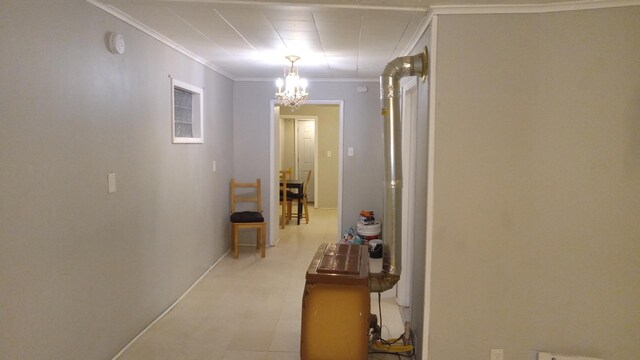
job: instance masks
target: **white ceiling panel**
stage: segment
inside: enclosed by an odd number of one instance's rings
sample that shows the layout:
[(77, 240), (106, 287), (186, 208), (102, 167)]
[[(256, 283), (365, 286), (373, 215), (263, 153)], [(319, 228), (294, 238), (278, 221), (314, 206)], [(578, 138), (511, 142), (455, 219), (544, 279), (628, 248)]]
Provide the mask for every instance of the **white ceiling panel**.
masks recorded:
[(274, 28), (278, 31), (318, 31), (313, 21), (289, 20), (281, 20), (275, 19), (273, 20), (269, 19)]
[[(272, 79), (281, 75), (287, 62), (283, 56), (292, 54), (303, 57), (296, 65), (302, 76), (308, 78), (352, 78), (377, 79), (387, 62), (400, 55), (418, 35), (430, 5), (477, 4), (476, 0), (215, 0), (98, 0), (114, 7), (153, 31), (168, 38), (213, 64), (234, 79)], [(483, 3), (517, 4), (537, 2), (542, 3), (552, 3), (558, 0), (488, 0)]]
[(187, 4), (188, 6), (184, 6), (185, 4), (171, 4), (170, 10), (182, 19), (186, 23), (197, 29), (209, 37), (224, 36), (231, 36), (237, 34), (236, 30), (220, 17), (212, 7), (208, 4), (200, 4)]
[(315, 31), (278, 31), (278, 33), (282, 39), (289, 40), (319, 40), (318, 33)]
[(276, 21), (284, 20), (287, 21), (301, 21), (314, 22), (313, 10), (303, 10), (299, 7), (285, 6), (279, 6), (272, 8), (266, 8), (262, 11), (268, 19)]

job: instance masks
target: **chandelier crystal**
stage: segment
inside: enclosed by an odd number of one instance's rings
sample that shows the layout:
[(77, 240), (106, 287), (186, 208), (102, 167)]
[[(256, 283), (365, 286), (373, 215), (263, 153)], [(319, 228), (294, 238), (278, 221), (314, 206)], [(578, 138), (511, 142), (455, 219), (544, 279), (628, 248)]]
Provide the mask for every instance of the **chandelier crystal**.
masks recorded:
[(293, 55), (290, 55), (285, 58), (292, 63), (287, 74), (287, 69), (285, 69), (285, 80), (279, 77), (276, 81), (276, 85), (279, 90), (275, 93), (276, 99), (280, 100), (280, 105), (288, 107), (293, 111), (304, 103), (308, 96), (308, 92), (306, 91), (307, 83), (306, 79), (303, 79), (299, 77), (298, 71), (294, 64), (301, 57)]

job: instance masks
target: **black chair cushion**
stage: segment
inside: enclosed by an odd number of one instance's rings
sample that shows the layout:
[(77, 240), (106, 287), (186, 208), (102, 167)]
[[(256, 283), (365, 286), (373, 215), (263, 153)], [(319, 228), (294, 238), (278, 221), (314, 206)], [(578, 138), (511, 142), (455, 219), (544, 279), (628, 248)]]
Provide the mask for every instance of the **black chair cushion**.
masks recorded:
[(287, 198), (290, 199), (302, 199), (304, 194), (295, 192), (290, 191), (287, 191)]
[(260, 212), (250, 211), (244, 211), (242, 212), (236, 212), (231, 214), (230, 219), (231, 223), (247, 223), (260, 222), (264, 222), (264, 217)]

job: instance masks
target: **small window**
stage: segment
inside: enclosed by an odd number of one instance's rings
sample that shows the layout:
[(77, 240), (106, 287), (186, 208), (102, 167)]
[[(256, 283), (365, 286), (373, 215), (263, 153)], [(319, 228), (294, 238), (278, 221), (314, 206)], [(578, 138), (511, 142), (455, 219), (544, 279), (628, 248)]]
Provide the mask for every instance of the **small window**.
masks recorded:
[(194, 86), (172, 79), (172, 123), (173, 143), (203, 143), (203, 90)]

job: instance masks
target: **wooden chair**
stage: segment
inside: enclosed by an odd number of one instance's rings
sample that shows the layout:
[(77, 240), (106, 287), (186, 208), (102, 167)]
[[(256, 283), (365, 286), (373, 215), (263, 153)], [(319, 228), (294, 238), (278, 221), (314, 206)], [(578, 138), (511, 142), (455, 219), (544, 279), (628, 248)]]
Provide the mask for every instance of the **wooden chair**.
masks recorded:
[(309, 170), (306, 178), (303, 184), (303, 193), (299, 194), (291, 192), (287, 195), (292, 199), (288, 201), (288, 205), (289, 219), (293, 218), (292, 209), (292, 201), (294, 200), (297, 202), (302, 202), (303, 208), (303, 214), (296, 213), (295, 218), (300, 217), (300, 219), (304, 219), (307, 224), (309, 223), (309, 214), (308, 207), (307, 192), (311, 179), (311, 175), (312, 171)]
[(285, 225), (288, 221), (287, 208), (286, 185), (287, 180), (290, 178), (290, 173), (284, 170), (280, 171), (279, 181), (280, 185), (279, 190), (279, 197), (281, 209), (281, 213), (280, 220), (279, 224), (281, 229), (284, 229)]
[[(257, 229), (257, 243), (256, 248), (261, 250), (261, 257), (265, 258), (266, 238), (266, 223), (262, 214), (261, 197), (261, 183), (259, 178), (253, 183), (237, 183), (233, 177), (230, 182), (231, 190), (231, 213), (230, 217), (231, 227), (231, 248), (234, 258), (238, 259), (238, 232), (242, 229)], [(237, 203), (255, 203), (255, 211), (237, 211), (236, 206)], [(255, 189), (255, 191), (246, 191), (241, 189)]]

